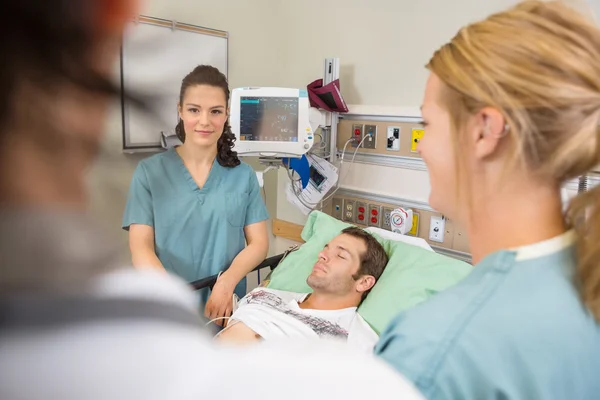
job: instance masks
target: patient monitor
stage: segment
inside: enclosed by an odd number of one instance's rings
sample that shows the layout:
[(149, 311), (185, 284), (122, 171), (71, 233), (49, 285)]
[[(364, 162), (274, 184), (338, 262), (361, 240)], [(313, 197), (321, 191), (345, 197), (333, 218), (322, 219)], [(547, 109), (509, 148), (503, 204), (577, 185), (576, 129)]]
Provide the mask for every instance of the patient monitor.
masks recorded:
[(230, 122), (232, 131), (236, 138), (233, 150), (242, 156), (252, 156), (282, 158), (286, 157), (299, 158), (310, 150), (314, 141), (314, 131), (319, 124), (317, 123), (315, 128), (311, 127), (310, 119), (313, 114), (310, 110), (308, 95), (306, 90), (286, 88), (253, 87), (255, 88), (237, 88), (232, 91), (230, 114)]

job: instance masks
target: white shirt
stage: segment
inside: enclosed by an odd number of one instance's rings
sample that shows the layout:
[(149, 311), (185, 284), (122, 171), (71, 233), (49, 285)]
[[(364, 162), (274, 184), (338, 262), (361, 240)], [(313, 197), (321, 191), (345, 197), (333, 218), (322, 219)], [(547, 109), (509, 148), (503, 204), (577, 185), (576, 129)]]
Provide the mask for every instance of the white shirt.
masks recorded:
[(357, 307), (352, 307), (335, 310), (302, 309), (298, 304), (304, 301), (309, 293), (297, 293), (259, 287), (247, 294), (239, 303), (238, 307), (233, 314), (229, 323), (234, 325), (236, 321), (242, 322), (266, 340), (289, 338), (295, 339), (310, 338), (318, 338), (340, 340), (357, 349), (371, 353), (379, 337), (357, 312)]
[[(28, 333), (11, 334), (0, 330), (0, 400), (42, 400), (50, 399), (73, 400), (142, 400), (254, 399), (356, 399), (393, 397), (400, 399), (423, 399), (410, 383), (377, 358), (326, 341), (272, 342), (246, 348), (216, 344), (207, 333), (186, 325), (157, 320), (124, 320), (115, 319)], [(196, 297), (183, 282), (158, 272), (126, 270), (109, 274), (97, 280), (91, 289), (92, 295), (101, 298), (130, 298), (169, 302), (194, 311), (198, 305)]]

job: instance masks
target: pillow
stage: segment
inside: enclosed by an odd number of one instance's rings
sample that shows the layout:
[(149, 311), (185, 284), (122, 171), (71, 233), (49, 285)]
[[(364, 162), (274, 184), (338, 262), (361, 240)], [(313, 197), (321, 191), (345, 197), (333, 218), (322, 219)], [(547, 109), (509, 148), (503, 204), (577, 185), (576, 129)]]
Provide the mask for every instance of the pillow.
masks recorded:
[(380, 228), (374, 227), (369, 227), (364, 229), (369, 232), (374, 233), (383, 239), (387, 239), (393, 241), (398, 241), (403, 242), (417, 246), (425, 249), (430, 251), (434, 251), (430, 245), (428, 244), (426, 240), (418, 237), (410, 236), (385, 230)]
[[(370, 232), (383, 246), (390, 259), (385, 271), (358, 310), (360, 314), (373, 328), (379, 334), (391, 320), (400, 312), (416, 305), (445, 289), (457, 283), (470, 273), (472, 265), (431, 251), (425, 248), (395, 240), (385, 239), (375, 233)], [(324, 246), (345, 228), (352, 225), (341, 221), (319, 211), (313, 211), (309, 216), (301, 235), (305, 243), (297, 250), (289, 254), (272, 273), (268, 287), (275, 289), (300, 293), (309, 293), (313, 290), (307, 285), (306, 280), (318, 258), (318, 254)]]

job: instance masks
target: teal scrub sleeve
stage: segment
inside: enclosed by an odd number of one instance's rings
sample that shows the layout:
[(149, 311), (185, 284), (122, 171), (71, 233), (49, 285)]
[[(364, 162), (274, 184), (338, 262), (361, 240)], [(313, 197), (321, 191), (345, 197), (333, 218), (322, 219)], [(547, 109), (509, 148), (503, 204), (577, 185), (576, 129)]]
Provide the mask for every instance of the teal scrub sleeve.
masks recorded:
[(249, 187), (250, 188), (245, 222), (245, 226), (249, 225), (269, 219), (269, 215), (264, 202), (260, 193), (260, 188), (255, 171), (251, 169)]
[(146, 171), (143, 164), (140, 162), (134, 172), (129, 190), (127, 202), (122, 223), (122, 228), (128, 231), (131, 224), (142, 224), (154, 227), (154, 221), (152, 201), (152, 195), (150, 190)]

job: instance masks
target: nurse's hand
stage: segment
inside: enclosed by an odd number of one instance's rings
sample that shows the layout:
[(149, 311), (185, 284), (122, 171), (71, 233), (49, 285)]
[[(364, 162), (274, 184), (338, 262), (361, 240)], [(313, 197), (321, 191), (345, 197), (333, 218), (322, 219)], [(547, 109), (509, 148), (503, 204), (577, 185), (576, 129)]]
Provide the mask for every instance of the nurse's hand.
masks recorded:
[(223, 279), (223, 275), (221, 275), (215, 284), (207, 302), (205, 309), (205, 316), (211, 320), (218, 318), (224, 318), (214, 322), (219, 325), (225, 326), (227, 320), (223, 317), (228, 317), (232, 314), (233, 300), (233, 295), (235, 284), (230, 283), (227, 279)]

